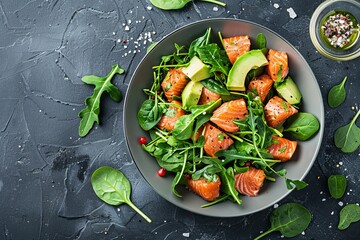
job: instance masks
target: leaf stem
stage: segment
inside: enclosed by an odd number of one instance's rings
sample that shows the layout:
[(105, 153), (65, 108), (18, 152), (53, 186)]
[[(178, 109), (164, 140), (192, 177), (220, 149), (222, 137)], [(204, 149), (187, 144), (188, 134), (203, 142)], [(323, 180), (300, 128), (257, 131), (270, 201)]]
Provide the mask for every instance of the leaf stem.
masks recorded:
[(229, 195), (225, 195), (211, 202), (201, 205), (201, 208), (205, 208), (216, 204), (225, 200), (229, 198)]
[(149, 223), (150, 223), (153, 221), (148, 217), (139, 209), (129, 200), (128, 199), (126, 203), (134, 210), (140, 215)]
[(270, 228), (269, 230), (256, 237), (254, 240), (258, 240), (272, 232), (276, 231), (278, 229), (276, 228)]

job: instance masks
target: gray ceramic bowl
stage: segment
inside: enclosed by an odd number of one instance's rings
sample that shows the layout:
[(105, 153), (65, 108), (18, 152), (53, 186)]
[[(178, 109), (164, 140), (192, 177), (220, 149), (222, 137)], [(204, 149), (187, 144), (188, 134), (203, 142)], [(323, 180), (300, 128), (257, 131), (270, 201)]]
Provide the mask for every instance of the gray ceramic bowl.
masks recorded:
[(283, 198), (289, 193), (282, 178), (274, 183), (267, 183), (261, 190), (258, 197), (242, 197), (243, 202), (241, 206), (228, 201), (206, 208), (199, 207), (206, 202), (198, 196), (186, 190), (183, 191), (183, 197), (179, 198), (172, 194), (171, 187), (173, 177), (170, 173), (165, 177), (157, 177), (157, 171), (159, 167), (155, 159), (142, 149), (138, 141), (139, 137), (149, 135), (140, 128), (137, 122), (137, 113), (142, 103), (146, 98), (142, 89), (151, 87), (153, 78), (152, 66), (158, 65), (161, 56), (174, 53), (174, 43), (181, 45), (189, 45), (192, 40), (202, 35), (209, 26), (213, 29), (213, 40), (217, 39), (216, 33), (221, 32), (224, 37), (239, 35), (249, 35), (253, 41), (258, 33), (264, 33), (267, 39), (267, 47), (287, 52), (289, 59), (289, 73), (296, 82), (303, 95), (303, 102), (301, 110), (314, 114), (319, 119), (321, 126), (320, 130), (315, 137), (308, 141), (299, 143), (295, 156), (292, 160), (283, 164), (287, 171), (287, 176), (292, 179), (303, 179), (311, 168), (317, 156), (322, 140), (324, 125), (324, 108), (321, 93), (315, 77), (306, 61), (296, 49), (283, 38), (274, 32), (260, 25), (243, 20), (229, 19), (208, 19), (181, 27), (163, 38), (141, 61), (131, 79), (126, 95), (124, 109), (124, 126), (126, 139), (129, 150), (140, 172), (158, 194), (177, 206), (195, 213), (218, 217), (231, 217), (247, 215), (269, 207)]

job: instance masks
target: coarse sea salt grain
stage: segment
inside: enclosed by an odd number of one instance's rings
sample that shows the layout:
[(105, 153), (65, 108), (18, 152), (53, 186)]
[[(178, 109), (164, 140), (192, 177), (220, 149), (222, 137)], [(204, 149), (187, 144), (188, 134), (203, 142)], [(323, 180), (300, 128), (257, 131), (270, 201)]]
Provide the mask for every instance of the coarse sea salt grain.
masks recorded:
[(274, 206), (274, 208), (278, 208), (279, 205), (278, 204), (274, 204), (273, 208)]
[(150, 6), (145, 7), (148, 9), (146, 10), (152, 10), (152, 7)]
[(334, 215), (334, 211), (333, 212), (332, 210), (331, 215)]
[(125, 26), (125, 29), (123, 30), (128, 31), (130, 30), (129, 26)]
[(327, 200), (325, 199), (324, 197), (322, 200), (323, 202)]
[(213, 11), (215, 11), (215, 12), (219, 10), (218, 7), (213, 7)]
[(190, 233), (184, 233), (182, 234), (183, 236), (188, 238), (190, 235)]
[(293, 9), (294, 8), (288, 8), (287, 11), (289, 14), (290, 18), (294, 19), (295, 17), (296, 19), (297, 15)]
[(275, 3), (273, 4), (274, 8), (278, 9), (280, 7), (279, 4)]
[(343, 206), (344, 204), (341, 200), (338, 204), (339, 206)]

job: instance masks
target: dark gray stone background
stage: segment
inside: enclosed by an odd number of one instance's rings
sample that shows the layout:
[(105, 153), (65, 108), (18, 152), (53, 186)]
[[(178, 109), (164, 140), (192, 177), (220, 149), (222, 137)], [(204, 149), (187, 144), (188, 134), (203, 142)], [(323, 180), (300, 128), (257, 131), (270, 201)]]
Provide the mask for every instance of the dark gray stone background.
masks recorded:
[[(325, 105), (326, 123), (323, 143), (317, 160), (305, 180), (311, 185), (303, 191), (294, 191), (278, 204), (296, 202), (305, 205), (314, 215), (308, 230), (295, 239), (360, 239), (360, 223), (353, 224), (345, 231), (337, 230), (338, 216), (342, 204), (359, 203), (359, 150), (347, 155), (336, 149), (333, 140), (334, 130), (350, 121), (358, 109), (360, 80), (359, 71), (360, 59), (347, 62), (337, 62), (325, 58), (315, 51), (308, 34), (309, 21), (313, 12), (322, 0), (259, 0), (245, 1), (223, 0), (228, 3), (226, 8), (203, 2), (189, 3), (184, 9), (177, 11), (162, 11), (152, 7), (148, 0), (137, 1), (113, 0), (0, 0), (0, 212), (0, 239), (198, 239), (251, 239), (269, 227), (269, 217), (272, 207), (252, 215), (230, 219), (205, 217), (179, 209), (156, 194), (143, 178), (130, 157), (125, 143), (122, 122), (123, 103), (114, 103), (107, 98), (102, 100), (101, 125), (92, 130), (87, 137), (80, 139), (77, 132), (79, 121), (77, 114), (84, 106), (84, 99), (92, 93), (93, 87), (81, 83), (81, 76), (89, 74), (105, 76), (116, 62), (127, 71), (125, 75), (116, 76), (114, 83), (125, 93), (132, 74), (145, 53), (150, 40), (157, 41), (176, 28), (201, 19), (220, 17), (246, 19), (263, 25), (282, 35), (298, 49), (309, 63), (320, 85)], [(127, 206), (114, 207), (104, 204), (96, 197), (91, 188), (90, 177), (93, 170), (104, 165), (109, 165), (121, 170), (130, 180), (133, 187), (132, 198), (134, 203), (153, 219), (153, 223), (149, 224)], [(348, 78), (346, 102), (337, 109), (330, 109), (326, 102), (327, 92), (333, 84), (340, 82), (346, 74)], [(348, 180), (348, 187), (343, 200), (332, 199), (327, 190), (327, 176), (336, 173), (344, 174)], [(152, 38), (138, 43), (134, 42), (149, 31)], [(292, 20), (287, 11), (291, 6), (298, 15)], [(281, 233), (270, 234), (270, 239), (280, 239)], [(273, 3), (278, 3), (280, 8), (274, 8)]]

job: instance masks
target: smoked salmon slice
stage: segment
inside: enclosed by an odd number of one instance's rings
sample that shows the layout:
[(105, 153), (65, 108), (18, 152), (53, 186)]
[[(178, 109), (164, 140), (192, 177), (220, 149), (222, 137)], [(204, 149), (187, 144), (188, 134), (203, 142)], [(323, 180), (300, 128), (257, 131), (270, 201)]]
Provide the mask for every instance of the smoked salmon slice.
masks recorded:
[(276, 127), (282, 124), (286, 119), (295, 114), (299, 111), (296, 109), (287, 102), (281, 98), (277, 96), (272, 97), (264, 107), (265, 114), (265, 118), (267, 123), (270, 127)]
[(262, 102), (264, 102), (266, 98), (272, 87), (274, 81), (271, 79), (269, 75), (265, 74), (262, 75), (257, 77), (254, 80), (250, 81), (248, 88), (248, 92), (254, 92), (255, 89)]
[(266, 71), (273, 81), (277, 81), (278, 73), (281, 67), (282, 69), (281, 74), (284, 79), (287, 75), (289, 70), (288, 65), (288, 57), (286, 52), (277, 51), (272, 49), (271, 48), (268, 52), (267, 58), (269, 62), (266, 68)]
[(205, 142), (203, 147), (206, 154), (212, 157), (217, 158), (217, 156), (215, 156), (215, 153), (220, 150), (224, 150), (228, 148), (233, 144), (233, 140), (230, 138), (222, 131), (207, 122), (204, 126), (206, 127), (204, 135), (205, 137)]
[(198, 104), (201, 105), (209, 103), (209, 102), (219, 100), (217, 99), (221, 98), (221, 95), (214, 92), (210, 90), (203, 86), (202, 91)]
[(161, 84), (163, 90), (168, 101), (170, 102), (174, 99), (173, 96), (181, 98), (181, 94), (183, 90), (188, 82), (188, 81), (185, 74), (180, 70), (182, 69), (169, 69), (169, 70), (162, 83)]
[(291, 141), (285, 138), (282, 138), (277, 136), (273, 136), (273, 143), (267, 149), (269, 154), (271, 154), (274, 158), (275, 159), (281, 160), (283, 162), (287, 161), (291, 159), (295, 151), (297, 146), (297, 142), (295, 141)]
[(232, 120), (242, 120), (246, 118), (248, 114), (248, 110), (244, 99), (239, 99), (235, 100), (223, 103), (219, 108), (214, 111), (212, 116), (209, 120), (217, 125), (217, 126), (226, 131), (232, 133), (236, 132), (240, 130), (238, 126), (232, 122), (234, 121)]
[(233, 36), (235, 37), (225, 38), (223, 40), (223, 45), (227, 54), (228, 58), (233, 65), (237, 59), (238, 58), (245, 53), (249, 51), (250, 51), (250, 44), (251, 44), (249, 36)]
[(186, 181), (188, 186), (190, 190), (194, 192), (200, 196), (204, 199), (208, 201), (212, 201), (219, 197), (220, 193), (220, 189), (221, 181), (219, 177), (217, 177), (217, 181), (213, 182), (208, 182), (206, 179), (202, 178), (195, 180), (191, 179), (191, 177), (188, 177)]
[(256, 196), (258, 193), (265, 180), (266, 176), (263, 170), (252, 167), (249, 167), (249, 170), (246, 172), (238, 174), (235, 174), (235, 187), (238, 192), (245, 195), (250, 196)]
[(180, 101), (179, 101), (174, 100), (170, 102), (172, 103), (169, 107), (166, 112), (161, 118), (158, 124), (157, 125), (161, 130), (165, 129), (169, 131), (172, 131), (178, 118), (184, 115), (185, 115), (186, 112), (181, 108), (182, 104)]

